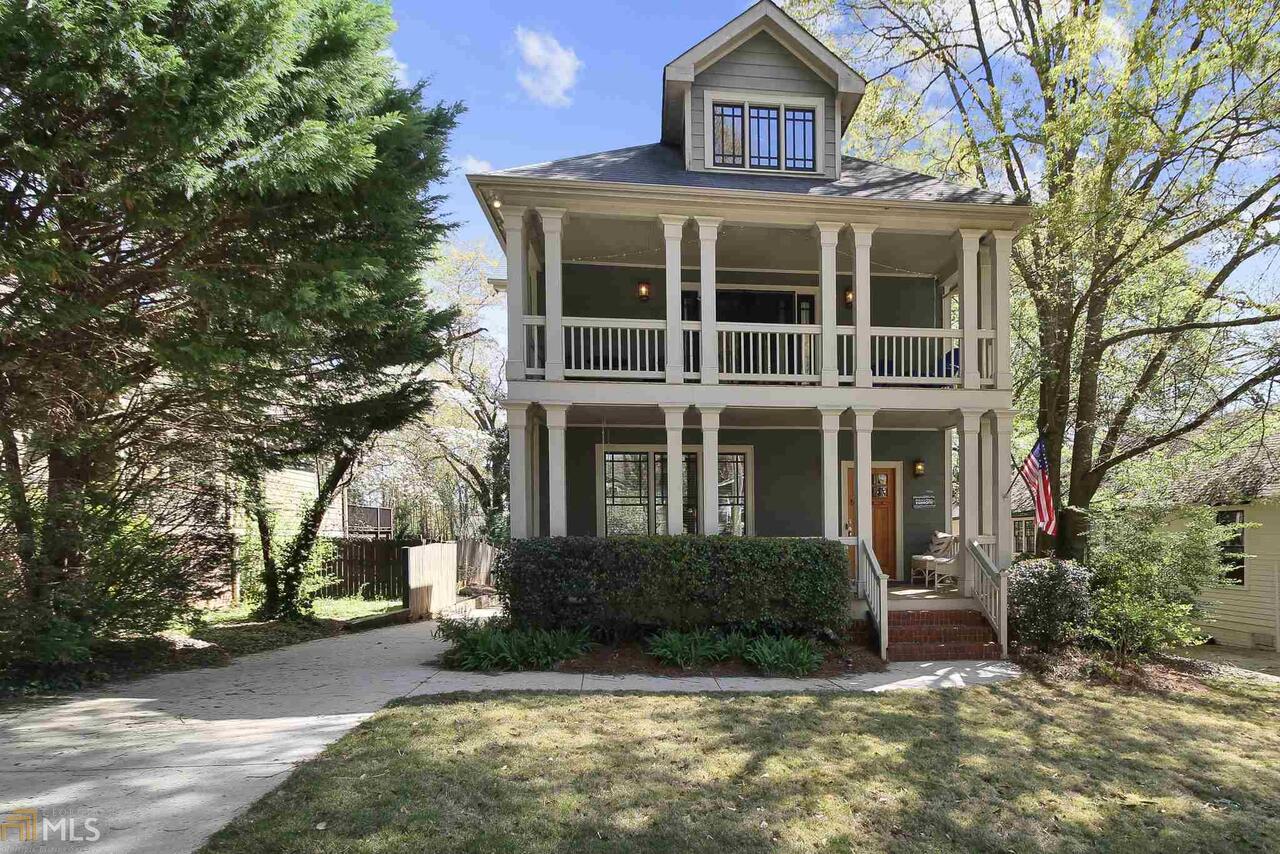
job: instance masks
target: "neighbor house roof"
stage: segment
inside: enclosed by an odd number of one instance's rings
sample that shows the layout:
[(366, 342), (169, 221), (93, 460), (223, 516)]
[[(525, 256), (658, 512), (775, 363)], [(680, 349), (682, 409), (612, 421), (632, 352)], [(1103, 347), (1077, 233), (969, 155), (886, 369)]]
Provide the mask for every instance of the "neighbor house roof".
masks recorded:
[(686, 169), (681, 152), (677, 147), (661, 143), (653, 143), (484, 173), (491, 177), (550, 179), (572, 181), (672, 186), (726, 190), (744, 190), (820, 197), (917, 202), (937, 202), (1021, 206), (1025, 203), (1011, 195), (952, 183), (930, 176), (856, 158), (843, 157), (840, 178), (833, 180), (820, 176), (796, 176), (701, 172)]
[(1201, 467), (1174, 485), (1173, 498), (1180, 503), (1217, 505), (1240, 504), (1261, 500), (1280, 498), (1280, 433), (1262, 438), (1213, 467)]

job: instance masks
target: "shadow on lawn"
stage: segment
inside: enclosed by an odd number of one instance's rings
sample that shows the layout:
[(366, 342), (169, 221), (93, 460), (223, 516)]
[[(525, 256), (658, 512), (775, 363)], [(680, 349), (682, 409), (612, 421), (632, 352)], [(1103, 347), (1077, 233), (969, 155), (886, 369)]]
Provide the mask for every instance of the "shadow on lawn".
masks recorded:
[(702, 696), (457, 695), (393, 707), (362, 726), (217, 838), (211, 851), (511, 851), (894, 851), (1274, 850), (1280, 838), (1277, 794), (1280, 790), (1280, 739), (1266, 694), (1222, 687), (1208, 695), (1157, 696), (1073, 685), (1056, 688), (1024, 680), (986, 688), (873, 695)]

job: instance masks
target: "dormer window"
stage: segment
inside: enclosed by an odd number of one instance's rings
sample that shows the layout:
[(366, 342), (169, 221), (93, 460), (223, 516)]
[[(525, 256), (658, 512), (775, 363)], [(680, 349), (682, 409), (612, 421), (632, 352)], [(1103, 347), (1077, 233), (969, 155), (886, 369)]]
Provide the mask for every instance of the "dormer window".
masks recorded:
[(706, 144), (709, 155), (707, 162), (711, 168), (751, 171), (817, 172), (821, 170), (822, 100), (788, 96), (785, 100), (763, 94), (758, 97), (731, 97), (726, 93), (706, 92)]

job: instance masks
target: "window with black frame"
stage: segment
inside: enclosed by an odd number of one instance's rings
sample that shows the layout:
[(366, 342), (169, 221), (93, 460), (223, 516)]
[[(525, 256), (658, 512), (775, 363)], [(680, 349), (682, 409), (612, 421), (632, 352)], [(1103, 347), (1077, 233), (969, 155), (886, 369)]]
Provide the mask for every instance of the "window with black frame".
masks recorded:
[[(1226, 569), (1223, 577), (1226, 581), (1243, 584), (1245, 580), (1245, 552), (1244, 531), (1243, 527), (1237, 527), (1233, 536), (1220, 544), (1223, 565)], [(1245, 513), (1241, 510), (1225, 510), (1216, 512), (1216, 521), (1219, 526), (1243, 526)]]
[[(682, 502), (683, 534), (693, 534), (697, 532), (697, 502), (698, 490), (696, 453), (686, 452), (683, 456), (682, 491)], [(654, 452), (655, 513), (655, 532), (662, 535), (669, 533), (667, 523), (667, 454), (663, 452)]]
[(638, 535), (650, 533), (650, 476), (649, 455), (645, 452), (612, 451), (604, 455), (604, 535)]
[(764, 107), (750, 106), (749, 111), (749, 163), (751, 168), (766, 169), (779, 169), (781, 161), (779, 126), (779, 109), (775, 107)]
[(799, 109), (787, 108), (785, 112), (785, 165), (787, 170), (808, 171), (816, 171), (816, 141), (815, 136), (816, 122), (815, 111), (811, 109)]
[(720, 529), (721, 533), (739, 536), (745, 536), (747, 532), (747, 469), (745, 453), (721, 453), (718, 460)]
[(744, 104), (714, 103), (712, 107), (712, 127), (713, 165), (723, 167), (743, 167), (745, 163), (744, 120)]

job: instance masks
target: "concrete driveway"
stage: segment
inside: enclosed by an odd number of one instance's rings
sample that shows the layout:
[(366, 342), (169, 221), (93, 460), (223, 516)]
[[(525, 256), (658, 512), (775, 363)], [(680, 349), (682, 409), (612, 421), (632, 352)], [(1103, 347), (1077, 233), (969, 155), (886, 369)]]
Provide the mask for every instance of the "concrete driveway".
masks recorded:
[[(431, 624), (420, 623), (320, 640), (239, 659), (228, 666), (159, 675), (76, 695), (72, 699), (0, 714), (0, 823), (15, 810), (35, 808), (41, 821), (76, 820), (51, 834), (55, 841), (19, 842), (16, 830), (5, 830), (0, 852), (92, 851), (96, 854), (174, 854), (195, 850), (214, 832), (258, 798), (279, 784), (296, 764), (311, 758), (363, 719), (424, 683), (437, 670), (424, 665), (445, 647), (431, 637)], [(101, 838), (88, 845), (95, 829)]]

